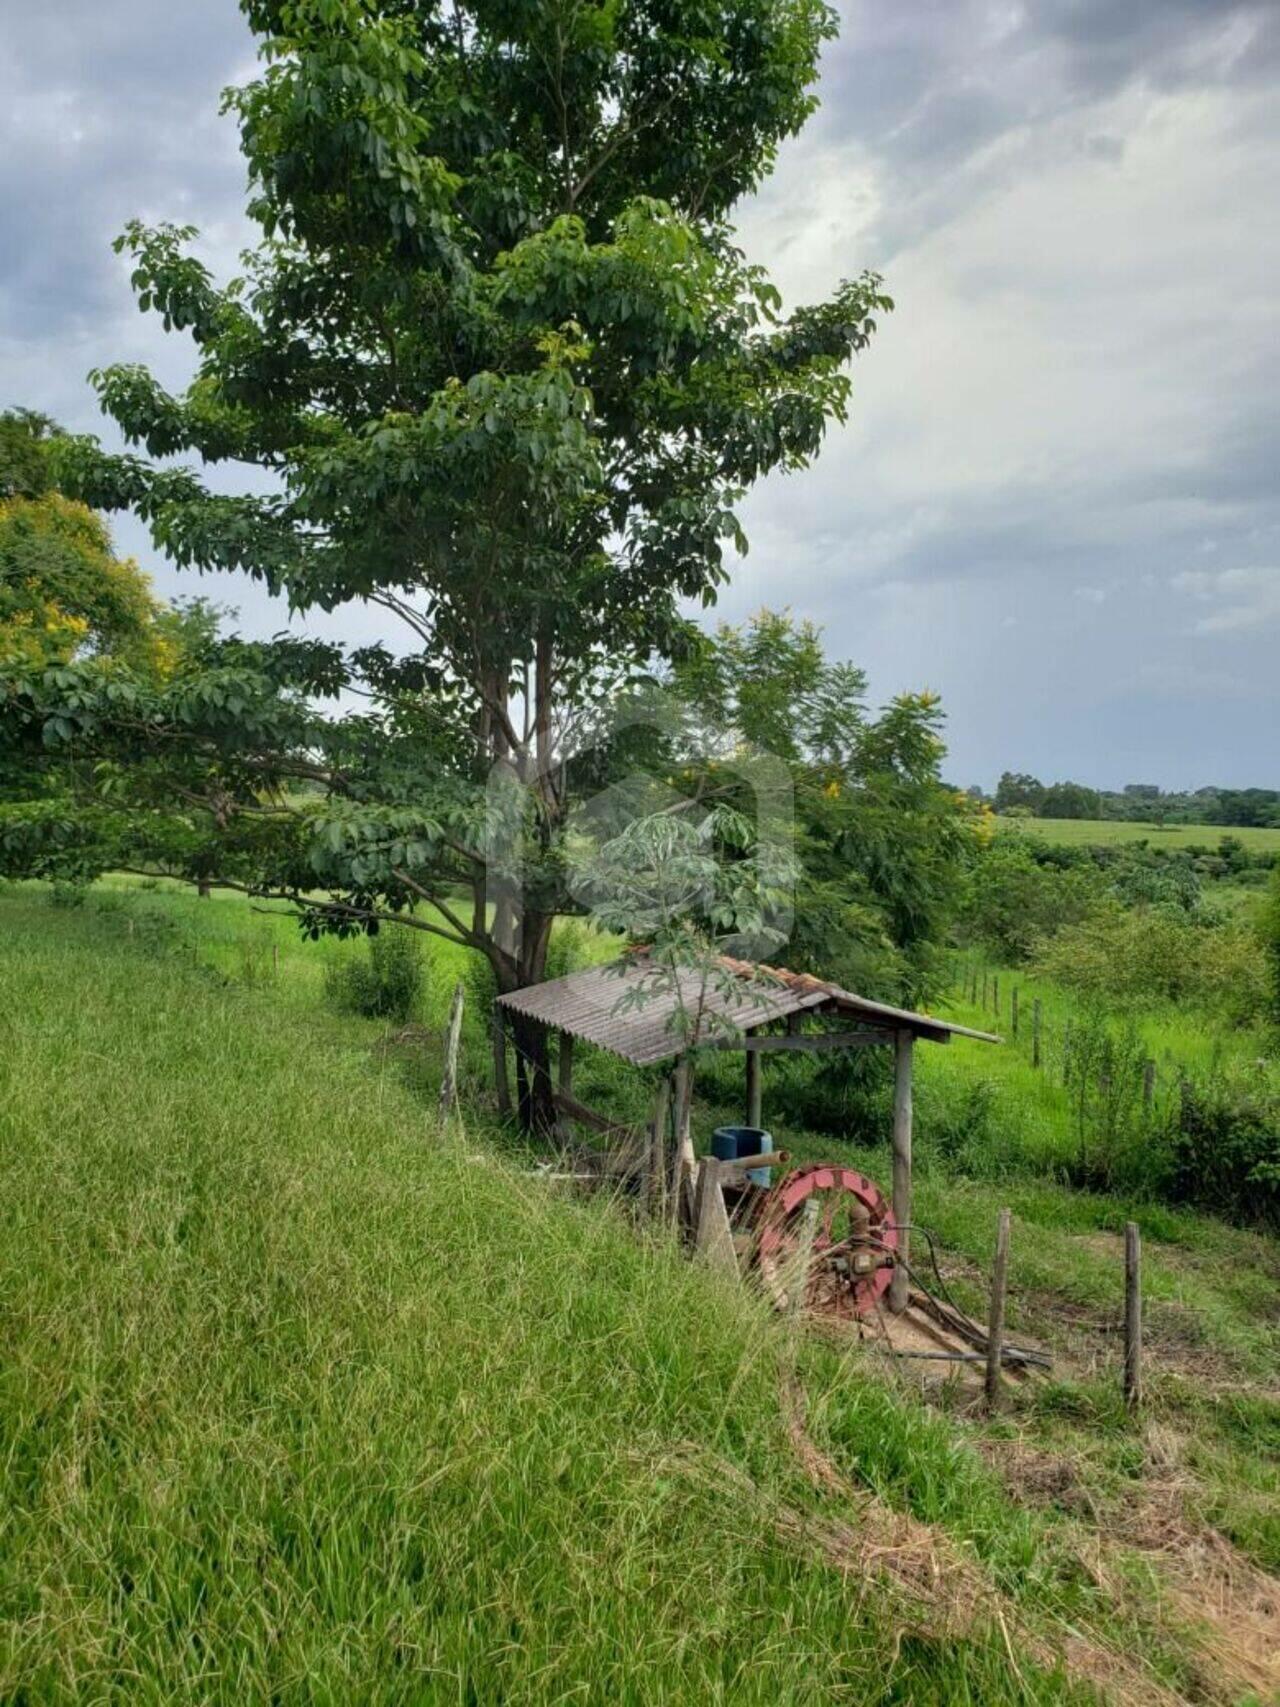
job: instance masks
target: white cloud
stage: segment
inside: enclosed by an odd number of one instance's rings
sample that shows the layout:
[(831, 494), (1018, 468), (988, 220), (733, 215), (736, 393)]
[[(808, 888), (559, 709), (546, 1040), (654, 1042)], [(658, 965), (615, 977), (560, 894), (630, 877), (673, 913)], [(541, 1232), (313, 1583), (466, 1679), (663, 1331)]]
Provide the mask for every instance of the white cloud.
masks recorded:
[(1192, 632), (1198, 635), (1220, 635), (1257, 630), (1280, 621), (1280, 567), (1232, 569), (1218, 572), (1188, 571), (1176, 575), (1173, 580), (1174, 587), (1202, 605), (1211, 607), (1193, 621)]

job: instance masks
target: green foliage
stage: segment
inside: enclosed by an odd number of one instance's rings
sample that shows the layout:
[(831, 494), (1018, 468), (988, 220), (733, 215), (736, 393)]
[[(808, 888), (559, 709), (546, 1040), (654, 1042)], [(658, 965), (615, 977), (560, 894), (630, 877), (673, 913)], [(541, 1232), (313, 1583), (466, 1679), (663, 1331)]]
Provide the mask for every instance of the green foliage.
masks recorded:
[[(180, 396), (134, 365), (95, 374), (101, 401), (135, 451), (116, 457), (89, 439), (57, 441), (57, 474), (93, 505), (135, 510), (179, 564), (255, 575), (302, 612), (362, 599), (385, 611), (399, 644), (346, 651), (290, 640), (255, 647), (227, 644), (173, 694), (146, 695), (132, 678), (28, 673), (8, 694), (24, 736), (117, 765), (140, 810), (180, 798), (226, 850), (215, 874), (297, 903), (312, 934), (402, 919), (411, 902), (438, 900), (448, 921), (433, 927), (488, 957), (503, 989), (541, 978), (550, 919), (564, 907), (564, 825), (576, 803), (555, 732), (610, 702), (619, 684), (690, 644), (684, 602), (711, 603), (744, 539), (736, 508), (752, 483), (770, 470), (804, 468), (850, 403), (848, 367), (892, 305), (873, 274), (841, 284), (827, 301), (786, 313), (767, 275), (735, 246), (729, 214), (811, 112), (818, 55), (836, 20), (822, 0), (668, 0), (585, 7), (458, 4), (447, 14), (390, 0), (246, 0), (265, 69), (224, 96), (239, 123), (260, 240), (239, 277), (220, 287), (191, 250), (192, 230), (133, 223), (122, 236), (140, 306), (195, 342), (196, 377)], [(224, 494), (172, 456), (265, 470), (271, 490)], [(311, 702), (351, 688), (368, 711), (321, 718)], [(318, 811), (292, 813), (302, 780), (319, 789)]]
[(1266, 1008), (1266, 962), (1255, 933), (1245, 925), (1226, 923), (1215, 926), (1196, 923), (1184, 915), (1159, 906), (1126, 907), (1108, 901), (1078, 923), (1065, 926), (1043, 941), (1031, 960), (1031, 973), (1074, 991), (1137, 1001), (1187, 1001), (1222, 1008), (1245, 1022), (1255, 1018)]
[(1269, 1011), (1273, 1023), (1280, 1027), (1280, 864), (1272, 873), (1269, 891), (1260, 924), (1260, 933), (1269, 973)]
[(1084, 921), (1098, 904), (1100, 887), (1095, 874), (1084, 866), (1065, 865), (1039, 858), (1036, 849), (1020, 839), (997, 837), (986, 848), (977, 850), (969, 869), (961, 926), (965, 940), (980, 943), (1006, 965), (1024, 962), (1044, 939), (1063, 927)]
[(51, 489), (52, 482), (47, 453), (52, 436), (57, 432), (56, 424), (48, 417), (28, 409), (8, 409), (0, 413), (0, 500), (15, 498), (30, 500), (42, 497)]
[(366, 955), (333, 962), (327, 969), (326, 984), (331, 1001), (343, 1010), (371, 1018), (391, 1020), (402, 1024), (414, 1017), (424, 982), (422, 950), (416, 934), (408, 931), (384, 931), (368, 937)]
[(1216, 1073), (1183, 1081), (1172, 1127), (1172, 1176), (1169, 1190), (1175, 1200), (1189, 1201), (1243, 1222), (1265, 1222), (1280, 1229), (1280, 1076), (1262, 1060), (1251, 1065), (1235, 1064)]

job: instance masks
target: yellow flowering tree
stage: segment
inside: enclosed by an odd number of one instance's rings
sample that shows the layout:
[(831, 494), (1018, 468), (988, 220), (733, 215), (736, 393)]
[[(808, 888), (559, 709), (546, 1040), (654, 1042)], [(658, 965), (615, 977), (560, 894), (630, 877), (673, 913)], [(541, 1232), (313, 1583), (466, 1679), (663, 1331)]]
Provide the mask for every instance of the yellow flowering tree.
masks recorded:
[(135, 667), (163, 675), (173, 667), (174, 640), (166, 631), (165, 610), (151, 591), (149, 580), (133, 559), (116, 557), (107, 525), (93, 510), (53, 489), (44, 452), (57, 432), (45, 418), (23, 410), (0, 414), (0, 664), (54, 666), (91, 652), (118, 655)]

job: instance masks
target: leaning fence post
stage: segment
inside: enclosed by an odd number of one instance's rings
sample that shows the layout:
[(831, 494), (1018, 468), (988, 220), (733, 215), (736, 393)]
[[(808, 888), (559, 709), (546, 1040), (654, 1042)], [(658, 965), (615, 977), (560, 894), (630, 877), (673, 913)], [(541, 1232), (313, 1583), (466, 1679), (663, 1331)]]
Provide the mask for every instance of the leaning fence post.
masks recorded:
[(463, 982), (459, 980), (455, 986), (447, 1029), (444, 1075), (442, 1081), (440, 1095), (440, 1113), (446, 1116), (452, 1111), (457, 1099), (457, 1070), (459, 1045), (465, 995)]
[(999, 1216), (988, 1326), (985, 1394), (988, 1410), (996, 1409), (1000, 1400), (1006, 1288), (1010, 1233), (1010, 1209), (1004, 1206)]
[(1125, 1403), (1132, 1412), (1141, 1404), (1141, 1355), (1142, 1341), (1141, 1318), (1141, 1240), (1138, 1225), (1129, 1221), (1125, 1230), (1125, 1341), (1123, 1382)]

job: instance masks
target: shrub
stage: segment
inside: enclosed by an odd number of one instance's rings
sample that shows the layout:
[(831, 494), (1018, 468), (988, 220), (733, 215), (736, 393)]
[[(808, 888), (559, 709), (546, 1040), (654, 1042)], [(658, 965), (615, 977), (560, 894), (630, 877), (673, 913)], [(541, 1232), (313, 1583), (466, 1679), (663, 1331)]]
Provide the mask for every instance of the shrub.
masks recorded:
[(1267, 964), (1268, 994), (1268, 1011), (1273, 1022), (1280, 1026), (1280, 863), (1273, 870), (1269, 891), (1260, 924), (1260, 936)]
[(368, 938), (366, 956), (333, 963), (326, 973), (326, 991), (331, 1001), (342, 1010), (373, 1018), (384, 1018), (405, 1024), (413, 1015), (423, 987), (424, 971), (420, 944), (409, 929), (393, 927)]
[(1197, 1081), (1184, 1081), (1170, 1136), (1173, 1168), (1170, 1191), (1174, 1197), (1234, 1218), (1280, 1226), (1280, 1079), (1261, 1062), (1251, 1067), (1239, 1063)]
[(1040, 941), (1032, 961), (1034, 975), (1086, 995), (1121, 998), (1133, 1001), (1192, 1000), (1222, 1005), (1241, 1020), (1253, 1019), (1266, 1004), (1266, 963), (1255, 933), (1231, 921), (1218, 925), (1198, 923), (1181, 912), (1162, 907), (1124, 909), (1114, 903)]
[(59, 879), (52, 882), (49, 890), (48, 897), (50, 905), (60, 908), (71, 909), (82, 907), (85, 903), (88, 892), (87, 884)]

